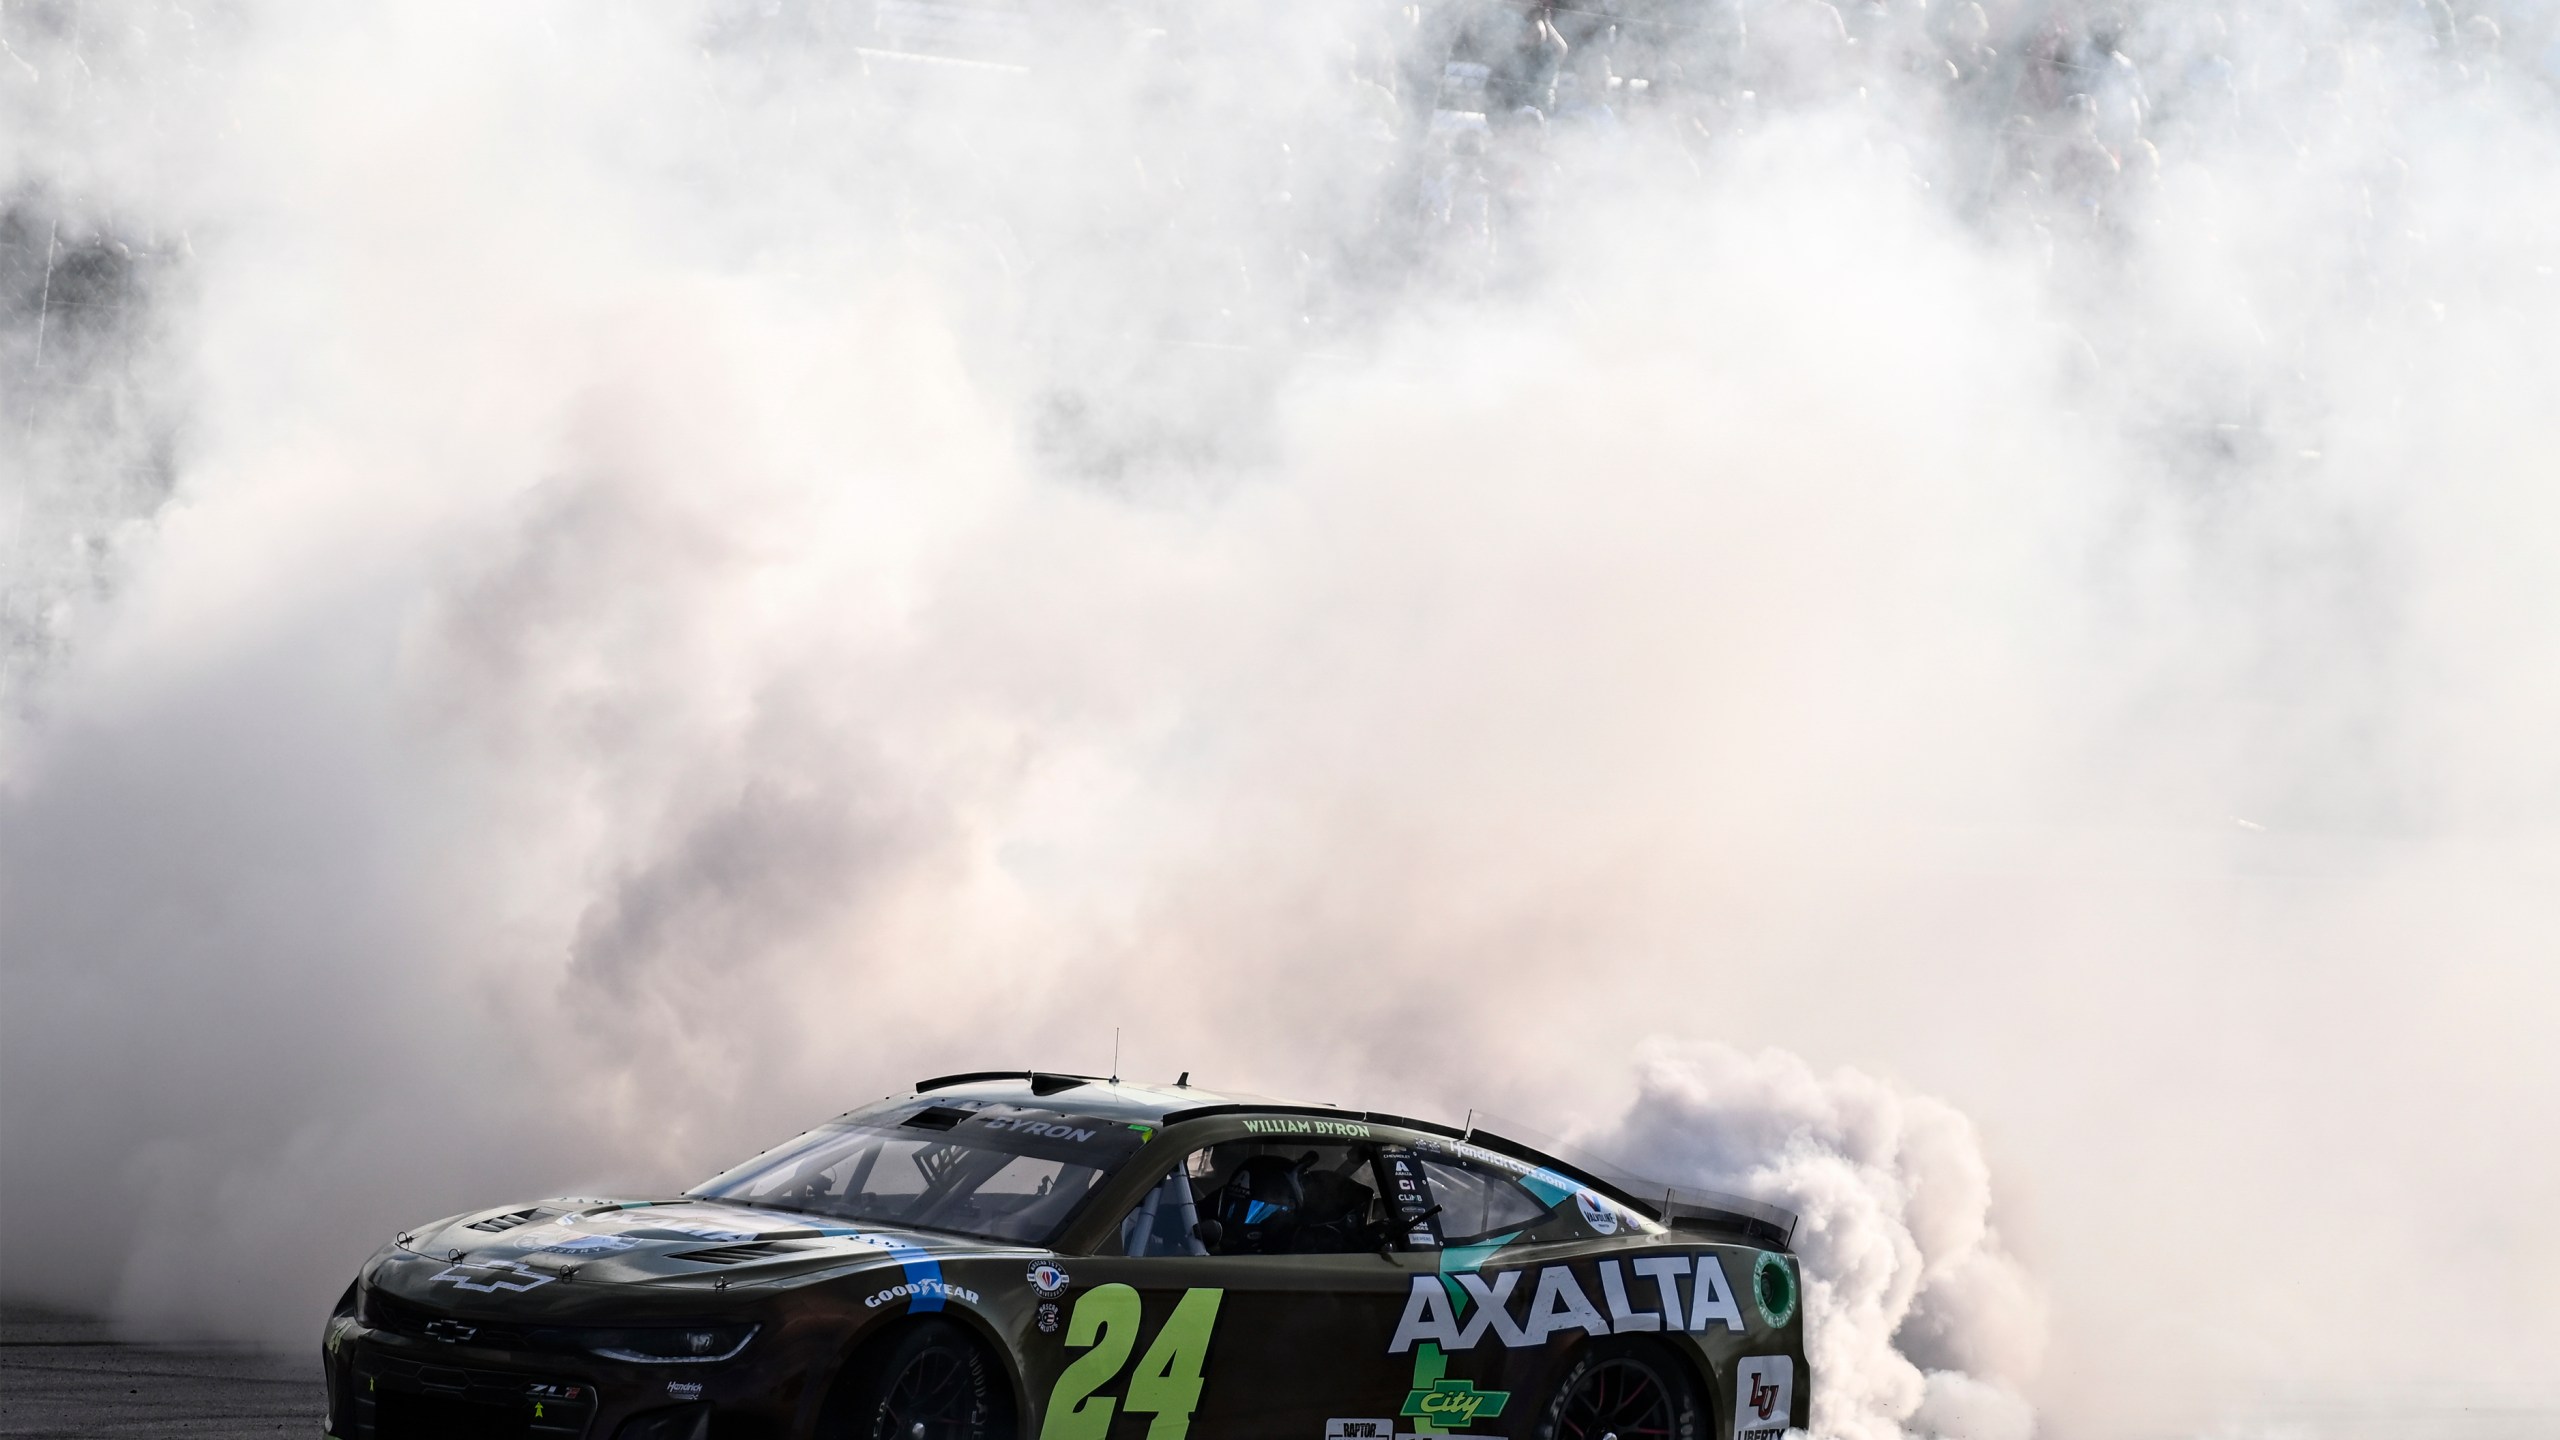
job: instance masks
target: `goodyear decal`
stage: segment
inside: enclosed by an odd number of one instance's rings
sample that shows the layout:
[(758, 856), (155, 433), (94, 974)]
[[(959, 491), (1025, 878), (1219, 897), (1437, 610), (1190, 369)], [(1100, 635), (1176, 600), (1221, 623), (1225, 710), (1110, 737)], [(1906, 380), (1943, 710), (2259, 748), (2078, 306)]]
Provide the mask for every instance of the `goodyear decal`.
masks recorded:
[(917, 1302), (929, 1295), (938, 1302), (946, 1296), (974, 1303), (979, 1299), (975, 1292), (961, 1287), (947, 1285), (938, 1279), (897, 1285), (876, 1293), (866, 1299), (865, 1306), (874, 1309), (899, 1299), (909, 1299), (909, 1313), (914, 1313)]

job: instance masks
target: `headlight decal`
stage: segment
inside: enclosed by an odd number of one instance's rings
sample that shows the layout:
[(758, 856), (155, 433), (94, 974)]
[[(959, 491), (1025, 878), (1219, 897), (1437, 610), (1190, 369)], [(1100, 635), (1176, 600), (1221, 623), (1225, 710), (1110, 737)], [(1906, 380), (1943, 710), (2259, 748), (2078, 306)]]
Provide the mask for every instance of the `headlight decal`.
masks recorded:
[(758, 1326), (729, 1324), (587, 1332), (586, 1349), (605, 1358), (644, 1364), (687, 1364), (716, 1363), (732, 1359), (745, 1348), (757, 1331)]

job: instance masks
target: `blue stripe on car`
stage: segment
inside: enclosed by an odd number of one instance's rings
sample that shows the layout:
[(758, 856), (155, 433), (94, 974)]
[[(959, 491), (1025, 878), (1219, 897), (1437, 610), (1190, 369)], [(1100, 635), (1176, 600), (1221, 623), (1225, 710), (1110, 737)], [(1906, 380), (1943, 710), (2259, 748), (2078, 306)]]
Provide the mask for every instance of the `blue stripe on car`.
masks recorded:
[(937, 1312), (944, 1308), (942, 1272), (937, 1261), (926, 1251), (910, 1246), (898, 1246), (891, 1249), (891, 1256), (903, 1264), (907, 1282), (912, 1287), (907, 1312), (911, 1314)]

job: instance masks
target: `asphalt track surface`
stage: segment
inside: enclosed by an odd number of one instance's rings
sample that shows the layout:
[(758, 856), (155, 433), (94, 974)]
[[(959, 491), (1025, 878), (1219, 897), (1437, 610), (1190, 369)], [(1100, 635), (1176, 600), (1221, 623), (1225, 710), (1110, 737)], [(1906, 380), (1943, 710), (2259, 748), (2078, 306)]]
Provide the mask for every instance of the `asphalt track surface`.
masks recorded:
[[(236, 1348), (156, 1346), (119, 1343), (96, 1321), (15, 1304), (0, 1305), (0, 1437), (185, 1437), (189, 1440), (244, 1440), (321, 1435), (322, 1398), (316, 1342), (309, 1355)], [(2352, 1404), (2296, 1404), (2205, 1432), (2216, 1440), (2560, 1440), (2560, 1394), (2537, 1387), (2532, 1394), (2473, 1395), (2451, 1404), (2426, 1393), (2383, 1397)], [(2143, 1435), (2135, 1440), (2201, 1440), (2196, 1435)]]
[(185, 1437), (189, 1440), (268, 1440), (281, 1435), (303, 1440), (320, 1435), (323, 1403), (316, 1338), (310, 1354), (294, 1355), (247, 1349), (119, 1344), (95, 1321), (12, 1304), (0, 1307), (0, 1437)]

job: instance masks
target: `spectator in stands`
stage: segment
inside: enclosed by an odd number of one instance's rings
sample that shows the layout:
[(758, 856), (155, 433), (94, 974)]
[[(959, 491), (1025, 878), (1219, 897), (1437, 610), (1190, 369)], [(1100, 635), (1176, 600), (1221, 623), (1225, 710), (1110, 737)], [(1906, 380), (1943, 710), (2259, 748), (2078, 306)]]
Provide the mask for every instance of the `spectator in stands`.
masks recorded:
[(1615, 80), (1606, 51), (1594, 45), (1575, 56), (1570, 67), (1557, 83), (1557, 124), (1569, 130), (1600, 134), (1613, 133), (1620, 125), (1612, 103)]
[(1968, 0), (1952, 9), (1944, 41), (1944, 52), (1950, 66), (1950, 78), (1966, 92), (1976, 91), (1991, 75), (1999, 54), (1991, 43), (1991, 21), (1981, 4)]
[(1552, 21), (1548, 6), (1542, 4), (1515, 12), (1504, 6), (1493, 7), (1498, 14), (1512, 17), (1508, 31), (1491, 46), (1488, 92), (1489, 113), (1508, 112), (1526, 106), (1550, 113), (1554, 107), (1557, 78), (1562, 71), (1570, 48)]
[(2138, 68), (2122, 47), (2123, 19), (2109, 14), (2093, 24), (2083, 56), (2083, 75), (2095, 115), (2095, 133), (2108, 150), (2120, 154), (2143, 135), (2150, 103)]

